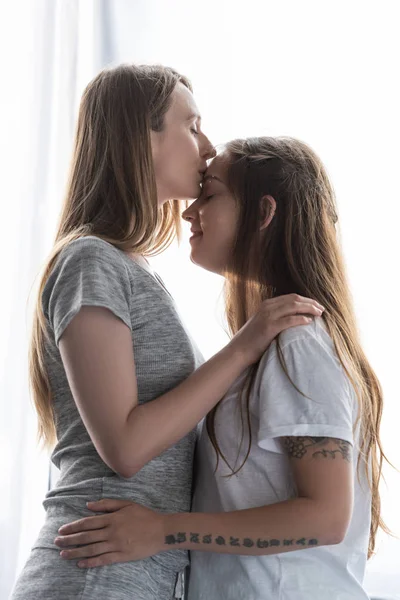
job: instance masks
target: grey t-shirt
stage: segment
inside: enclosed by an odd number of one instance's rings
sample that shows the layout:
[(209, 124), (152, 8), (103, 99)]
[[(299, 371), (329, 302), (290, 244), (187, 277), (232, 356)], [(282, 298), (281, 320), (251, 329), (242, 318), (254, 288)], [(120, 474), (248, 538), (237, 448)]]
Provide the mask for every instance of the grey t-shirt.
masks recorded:
[[(52, 545), (60, 523), (59, 517), (65, 508), (77, 509), (77, 518), (82, 515), (86, 501), (107, 498), (131, 499), (156, 510), (169, 512), (190, 511), (192, 475), (192, 463), (196, 434), (195, 429), (176, 444), (148, 463), (132, 478), (122, 478), (107, 466), (99, 456), (83, 423), (71, 392), (58, 348), (60, 336), (82, 306), (99, 306), (109, 309), (128, 326), (132, 333), (138, 390), (138, 403), (146, 403), (174, 388), (200, 366), (203, 359), (182, 323), (173, 300), (161, 282), (135, 262), (128, 255), (101, 239), (91, 236), (71, 242), (61, 253), (43, 291), (42, 303), (48, 324), (50, 338), (46, 345), (46, 361), (52, 394), (58, 441), (52, 455), (52, 461), (60, 470), (60, 477), (55, 488), (48, 492), (44, 503), (47, 513), (46, 522), (40, 533), (38, 545)], [(187, 553), (181, 550), (159, 554), (158, 562), (176, 570), (182, 569), (187, 563)]]

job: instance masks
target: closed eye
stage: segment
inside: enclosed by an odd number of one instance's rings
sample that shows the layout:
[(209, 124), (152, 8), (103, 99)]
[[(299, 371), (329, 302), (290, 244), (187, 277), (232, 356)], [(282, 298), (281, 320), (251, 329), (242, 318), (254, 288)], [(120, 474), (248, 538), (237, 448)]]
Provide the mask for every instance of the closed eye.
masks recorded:
[(210, 194), (212, 195), (205, 196), (205, 200), (208, 201), (212, 199), (215, 195), (216, 194)]
[(192, 128), (191, 131), (193, 134), (198, 135), (199, 135), (199, 131), (195, 129)]

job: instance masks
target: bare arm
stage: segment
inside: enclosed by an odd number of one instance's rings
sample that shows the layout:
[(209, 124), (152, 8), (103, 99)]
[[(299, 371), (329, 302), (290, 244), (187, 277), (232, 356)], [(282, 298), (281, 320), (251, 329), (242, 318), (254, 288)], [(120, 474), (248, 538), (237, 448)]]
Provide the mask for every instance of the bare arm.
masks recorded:
[(177, 387), (149, 403), (139, 405), (131, 333), (128, 327), (109, 310), (97, 307), (83, 307), (70, 323), (61, 337), (59, 347), (71, 390), (84, 423), (102, 459), (114, 470), (124, 477), (130, 477), (140, 470), (147, 462), (175, 443), (193, 429), (196, 425), (223, 396), (242, 371), (258, 359), (276, 335), (287, 327), (308, 323), (302, 314), (321, 315), (316, 302), (293, 295), (268, 300), (258, 313), (235, 337), (231, 342)]
[(72, 392), (86, 427), (102, 459), (124, 477), (130, 477), (152, 458), (160, 454), (189, 432), (224, 394), (235, 379), (247, 365), (241, 353), (223, 349), (176, 388), (149, 403), (138, 405), (134, 357), (130, 330), (109, 311), (101, 308), (84, 307), (73, 320), (60, 340), (60, 350)]
[(164, 542), (159, 549), (182, 548), (232, 554), (261, 555), (274, 554), (320, 546), (340, 543), (343, 539), (351, 517), (353, 498), (353, 478), (351, 458), (351, 445), (346, 441), (330, 438), (293, 437), (282, 439), (288, 452), (299, 496), (283, 502), (251, 509), (216, 514), (188, 513), (169, 515), (164, 516)]
[(98, 516), (88, 517), (63, 526), (60, 530), (61, 536), (54, 541), (60, 548), (79, 547), (62, 551), (62, 557), (69, 559), (86, 559), (77, 565), (87, 567), (95, 567), (113, 563), (138, 560), (166, 550), (180, 548), (229, 554), (252, 555), (269, 555), (340, 543), (344, 537), (353, 511), (353, 470), (351, 445), (346, 441), (333, 438), (293, 437), (282, 439), (288, 452), (299, 497), (274, 504), (254, 508), (223, 513), (194, 513), (162, 514), (128, 501), (105, 499), (91, 504), (91, 510), (104, 513)]

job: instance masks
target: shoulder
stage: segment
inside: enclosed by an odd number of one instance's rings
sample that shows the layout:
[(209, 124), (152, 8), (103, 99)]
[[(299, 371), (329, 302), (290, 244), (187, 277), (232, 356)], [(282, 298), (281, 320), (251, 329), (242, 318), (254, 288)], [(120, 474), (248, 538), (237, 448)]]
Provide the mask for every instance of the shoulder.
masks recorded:
[(51, 280), (60, 276), (61, 274), (74, 276), (74, 274), (83, 272), (96, 277), (102, 276), (114, 278), (116, 276), (128, 278), (129, 276), (124, 252), (102, 239), (95, 236), (87, 236), (76, 239), (63, 247), (56, 260), (49, 279)]
[(123, 252), (108, 242), (96, 236), (85, 236), (77, 239), (66, 245), (59, 254), (58, 262), (62, 261), (70, 257), (86, 257), (95, 256), (105, 259), (121, 260)]
[(293, 327), (281, 333), (278, 340), (274, 340), (264, 355), (262, 359), (264, 366), (271, 362), (279, 358), (278, 349), (278, 342), (284, 358), (295, 365), (311, 368), (322, 363), (329, 364), (332, 368), (341, 370), (342, 366), (336, 352), (335, 346), (322, 317), (317, 317), (308, 325)]
[(60, 254), (58, 262), (63, 262), (67, 260), (79, 260), (83, 266), (88, 266), (92, 263), (107, 265), (117, 271), (121, 270), (132, 279), (137, 280), (143, 278), (153, 283), (153, 278), (137, 261), (130, 258), (127, 253), (108, 242), (96, 236), (85, 236), (73, 241), (64, 248)]
[(255, 408), (265, 421), (263, 427), (265, 437), (298, 436), (336, 437), (352, 442), (353, 438), (352, 428), (358, 414), (358, 403), (349, 379), (336, 351), (334, 343), (322, 318), (318, 317), (308, 325), (293, 328), (282, 333), (279, 337), (279, 347), (275, 339), (261, 360), (254, 392)]
[(325, 323), (322, 317), (315, 317), (312, 322), (306, 325), (293, 327), (286, 330), (281, 333), (280, 338), (281, 344), (283, 347), (297, 342), (310, 343), (314, 342), (328, 347), (334, 344), (329, 334)]
[(64, 246), (57, 257), (43, 290), (44, 299), (62, 289), (64, 294), (72, 293), (76, 289), (87, 289), (99, 286), (109, 288), (122, 285), (126, 290), (130, 290), (130, 276), (124, 260), (124, 253), (113, 245), (95, 236), (85, 236), (77, 239)]
[(113, 245), (95, 236), (90, 236), (77, 239), (69, 243), (60, 251), (53, 268), (44, 286), (41, 297), (43, 310), (57, 334), (65, 324), (64, 318), (68, 319), (77, 312), (81, 306), (104, 306), (111, 309), (126, 322), (129, 322), (129, 308), (132, 296), (132, 280), (123, 258), (124, 253)]

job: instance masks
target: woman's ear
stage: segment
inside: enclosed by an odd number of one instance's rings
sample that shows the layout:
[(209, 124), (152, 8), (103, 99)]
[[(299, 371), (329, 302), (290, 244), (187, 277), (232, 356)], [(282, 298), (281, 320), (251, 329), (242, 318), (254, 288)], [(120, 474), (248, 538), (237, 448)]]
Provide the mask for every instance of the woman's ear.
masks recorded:
[(276, 202), (274, 198), (270, 195), (266, 195), (261, 198), (260, 205), (261, 223), (260, 230), (265, 229), (269, 225), (273, 218), (276, 210)]

